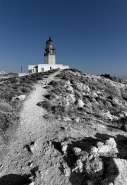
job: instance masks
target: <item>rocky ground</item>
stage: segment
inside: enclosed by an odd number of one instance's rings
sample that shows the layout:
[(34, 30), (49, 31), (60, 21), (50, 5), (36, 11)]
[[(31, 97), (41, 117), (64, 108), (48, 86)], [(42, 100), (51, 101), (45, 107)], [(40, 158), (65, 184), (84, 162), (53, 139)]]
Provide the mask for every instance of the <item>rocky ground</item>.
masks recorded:
[(96, 76), (83, 73), (75, 69), (68, 70), (54, 70), (49, 72), (34, 74), (22, 77), (16, 77), (5, 79), (1, 79), (0, 84), (0, 156), (0, 185), (87, 185), (127, 185), (127, 81), (107, 75)]

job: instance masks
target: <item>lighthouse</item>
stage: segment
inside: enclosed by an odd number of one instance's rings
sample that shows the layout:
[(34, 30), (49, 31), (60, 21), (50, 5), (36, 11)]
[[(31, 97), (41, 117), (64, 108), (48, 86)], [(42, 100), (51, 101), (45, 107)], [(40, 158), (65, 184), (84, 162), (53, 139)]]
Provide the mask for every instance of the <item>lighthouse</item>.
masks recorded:
[(52, 39), (51, 38), (50, 36), (49, 38), (46, 42), (46, 46), (44, 52), (44, 64), (40, 63), (41, 64), (28, 65), (28, 72), (31, 73), (35, 73), (44, 72), (49, 70), (58, 69), (69, 69), (69, 66), (67, 65), (60, 64), (56, 64), (56, 54), (54, 46), (54, 43)]
[(54, 42), (52, 40), (50, 36), (46, 43), (46, 46), (44, 54), (44, 58), (45, 64), (56, 64), (56, 54), (54, 46)]

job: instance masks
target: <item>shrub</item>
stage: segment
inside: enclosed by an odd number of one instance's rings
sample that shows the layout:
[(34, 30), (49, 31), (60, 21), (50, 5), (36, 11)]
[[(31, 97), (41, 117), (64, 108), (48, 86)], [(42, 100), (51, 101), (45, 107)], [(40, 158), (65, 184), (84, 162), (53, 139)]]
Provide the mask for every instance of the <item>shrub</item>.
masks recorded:
[(122, 93), (122, 98), (125, 100), (127, 100), (127, 92), (122, 92), (121, 95)]
[(20, 88), (18, 87), (20, 86), (14, 86), (11, 88), (16, 89)]
[[(61, 87), (57, 87), (53, 89), (50, 91), (56, 94), (59, 95), (63, 94), (63, 89)], [(65, 93), (65, 88), (64, 91)]]
[(8, 90), (6, 90), (3, 95), (3, 98), (7, 101), (5, 102), (10, 102), (13, 96), (12, 93)]
[(44, 79), (42, 78), (44, 77), (38, 77), (35, 79), (40, 80)]
[(0, 86), (0, 91), (3, 91), (7, 88), (3, 85)]
[(82, 95), (79, 91), (75, 91), (75, 96), (77, 100), (79, 98), (82, 99)]
[(32, 90), (35, 88), (33, 86), (29, 84), (25, 84), (24, 87), (26, 88), (30, 88), (28, 89)]
[(15, 83), (20, 82), (20, 79), (18, 78), (14, 78), (16, 77), (10, 79), (10, 83)]
[(58, 105), (57, 106), (53, 106), (52, 109), (52, 113), (56, 115), (63, 115), (66, 111), (64, 107), (65, 106)]
[(44, 100), (44, 101), (37, 103), (37, 105), (42, 107), (48, 111), (51, 111), (52, 109), (52, 103), (50, 101)]
[(1, 130), (3, 134), (4, 132), (4, 138), (3, 138), (4, 140), (6, 136), (9, 137), (8, 136), (9, 132), (6, 134), (8, 135), (6, 135), (5, 134), (6, 131), (12, 128), (15, 128), (16, 126), (16, 124), (19, 118), (14, 112), (5, 113), (1, 111), (0, 112), (0, 132)]
[(22, 91), (23, 93), (27, 93), (31, 91), (29, 87), (22, 87)]
[(6, 103), (0, 103), (0, 110), (5, 111), (3, 112), (8, 112), (12, 111), (12, 108), (10, 104)]
[(51, 85), (54, 86), (58, 85), (58, 82), (53, 80), (47, 85)]
[(67, 80), (71, 81), (70, 80), (70, 76), (69, 76), (65, 74), (65, 75), (62, 76), (62, 79)]
[(0, 98), (0, 103), (3, 103), (4, 101), (4, 100)]
[(35, 83), (37, 82), (37, 79), (34, 77), (32, 77), (31, 80), (34, 84)]
[(56, 99), (56, 94), (55, 93), (51, 93), (49, 99), (51, 100)]

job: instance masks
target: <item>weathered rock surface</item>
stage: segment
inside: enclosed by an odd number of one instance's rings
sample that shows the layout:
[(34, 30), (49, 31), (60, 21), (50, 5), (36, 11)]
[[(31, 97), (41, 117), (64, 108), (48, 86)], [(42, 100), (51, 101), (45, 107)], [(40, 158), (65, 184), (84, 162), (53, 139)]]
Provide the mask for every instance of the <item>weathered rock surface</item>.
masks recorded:
[(118, 175), (115, 179), (114, 181), (114, 185), (126, 185), (127, 183), (127, 160), (123, 159), (115, 158), (112, 160), (114, 160), (114, 164), (115, 163), (118, 170)]

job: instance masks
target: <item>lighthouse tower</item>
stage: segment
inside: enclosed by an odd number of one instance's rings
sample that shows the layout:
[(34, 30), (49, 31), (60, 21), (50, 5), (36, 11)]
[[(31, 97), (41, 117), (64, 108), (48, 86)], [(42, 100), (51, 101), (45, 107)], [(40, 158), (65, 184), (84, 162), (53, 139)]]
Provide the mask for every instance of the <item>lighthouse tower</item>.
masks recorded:
[(44, 54), (44, 64), (28, 65), (28, 69), (29, 73), (37, 73), (46, 71), (56, 69), (69, 69), (69, 66), (67, 65), (60, 64), (56, 64), (56, 54), (53, 41), (52, 41), (50, 37), (49, 38), (48, 40), (47, 40), (45, 49)]
[(53, 41), (52, 41), (50, 37), (49, 38), (46, 43), (46, 46), (44, 56), (45, 60), (45, 64), (55, 64), (56, 63), (55, 59), (56, 61), (56, 54)]

